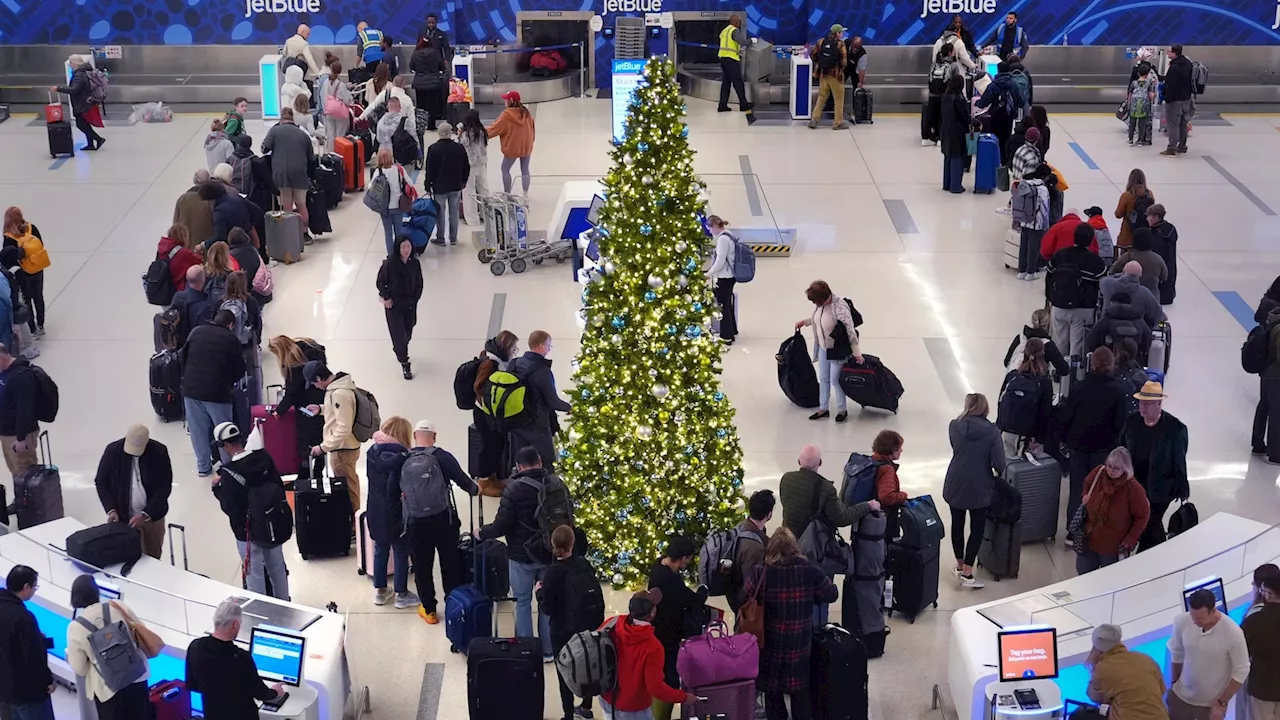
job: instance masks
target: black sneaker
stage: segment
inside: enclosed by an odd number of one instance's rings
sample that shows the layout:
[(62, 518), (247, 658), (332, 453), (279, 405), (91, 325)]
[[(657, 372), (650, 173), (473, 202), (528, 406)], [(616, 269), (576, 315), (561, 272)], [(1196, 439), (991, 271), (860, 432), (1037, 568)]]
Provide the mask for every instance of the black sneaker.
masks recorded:
[(1267, 454), (1267, 448), (1263, 447), (1256, 446), (1252, 448), (1251, 452), (1253, 455), (1264, 456)]
[(722, 106), (717, 108), (717, 112), (731, 112), (731, 108), (727, 106)]
[(412, 380), (414, 376), (412, 372), (410, 363), (406, 362), (401, 364), (403, 377), (407, 380)]
[(574, 708), (574, 714), (575, 716), (584, 720), (591, 720), (594, 716), (593, 709), (579, 706)]

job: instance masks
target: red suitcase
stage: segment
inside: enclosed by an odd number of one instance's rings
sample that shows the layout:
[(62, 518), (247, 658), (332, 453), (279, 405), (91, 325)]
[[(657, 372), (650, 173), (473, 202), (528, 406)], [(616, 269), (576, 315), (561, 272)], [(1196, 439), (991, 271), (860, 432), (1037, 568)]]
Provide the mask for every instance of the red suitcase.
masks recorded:
[(191, 694), (185, 682), (178, 680), (170, 680), (161, 682), (149, 688), (149, 699), (154, 711), (153, 720), (189, 720), (192, 716), (192, 705)]
[(345, 137), (334, 138), (334, 151), (342, 157), (344, 173), (344, 190), (349, 193), (365, 189), (365, 158), (363, 141), (349, 135)]
[(45, 114), (46, 124), (52, 124), (64, 121), (64, 108), (61, 102), (60, 96), (56, 97), (50, 92), (49, 98), (50, 102), (45, 107)]
[(689, 689), (689, 691), (700, 699), (696, 704), (682, 704), (681, 712), (682, 718), (702, 720), (754, 720), (756, 705), (756, 680), (749, 679)]
[[(284, 416), (277, 418), (271, 411), (274, 405), (258, 405), (252, 407), (250, 411), (254, 426), (258, 428), (261, 434), (264, 448), (271, 457), (281, 475), (292, 475), (298, 472), (301, 460), (298, 453), (297, 434), (297, 410), (291, 407)], [(268, 389), (282, 387), (273, 384)]]

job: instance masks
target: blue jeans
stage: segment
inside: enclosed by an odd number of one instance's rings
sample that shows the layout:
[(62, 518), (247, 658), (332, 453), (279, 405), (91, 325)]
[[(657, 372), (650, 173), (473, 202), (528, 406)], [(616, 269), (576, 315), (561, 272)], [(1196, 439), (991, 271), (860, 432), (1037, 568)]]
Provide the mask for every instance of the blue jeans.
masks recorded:
[(246, 589), (261, 594), (267, 595), (266, 578), (269, 574), (271, 584), (271, 596), (284, 601), (290, 601), (287, 569), (281, 545), (271, 546), (259, 543), (248, 543), (237, 540), (237, 545), (242, 561), (247, 550), (249, 554), (248, 575), (246, 579)]
[(839, 383), (840, 377), (840, 371), (845, 361), (828, 361), (826, 348), (819, 346), (818, 353), (818, 367), (820, 398), (819, 410), (828, 408), (832, 388), (834, 388), (838, 412), (847, 412), (847, 398)]
[[(1100, 554), (1087, 549), (1076, 556), (1076, 569), (1078, 575), (1082, 575), (1102, 567), (1114, 564), (1119, 561), (1119, 554)], [(1087, 539), (1080, 539), (1076, 542), (1087, 542)]]
[(384, 237), (388, 256), (393, 256), (396, 252), (396, 239), (403, 231), (402, 225), (403, 215), (398, 209), (380, 215), (381, 220), (384, 233)]
[(942, 190), (958, 194), (964, 192), (963, 179), (965, 160), (964, 156), (954, 157), (946, 156), (944, 158)]
[(233, 409), (231, 403), (217, 403), (184, 398), (185, 413), (189, 434), (196, 460), (197, 470), (201, 473), (209, 473), (212, 469), (212, 447), (213, 429), (222, 422), (231, 422), (233, 418)]
[(456, 244), (458, 240), (458, 229), (460, 213), (461, 191), (442, 193), (433, 193), (433, 198), (438, 206), (438, 212), (436, 232), (436, 238), (443, 242), (447, 241), (451, 244)]
[[(535, 584), (542, 579), (546, 566), (540, 563), (524, 563), (509, 559), (509, 570), (511, 590), (516, 599), (515, 622), (516, 637), (535, 637), (532, 620), (532, 599)], [(553, 655), (550, 639), (549, 618), (539, 606), (539, 630), (536, 636), (540, 639), (544, 656)]]
[(374, 558), (373, 579), (374, 587), (378, 589), (386, 588), (387, 582), (387, 569), (390, 556), (394, 558), (394, 590), (398, 595), (408, 592), (409, 558), (409, 548), (403, 543), (393, 543), (389, 544), (374, 542)]
[(51, 699), (47, 696), (40, 700), (29, 703), (14, 703), (10, 705), (12, 720), (55, 720)]
[(639, 711), (615, 711), (612, 705), (608, 704), (602, 697), (600, 701), (604, 713), (604, 717), (610, 720), (653, 720), (653, 714), (652, 707)]

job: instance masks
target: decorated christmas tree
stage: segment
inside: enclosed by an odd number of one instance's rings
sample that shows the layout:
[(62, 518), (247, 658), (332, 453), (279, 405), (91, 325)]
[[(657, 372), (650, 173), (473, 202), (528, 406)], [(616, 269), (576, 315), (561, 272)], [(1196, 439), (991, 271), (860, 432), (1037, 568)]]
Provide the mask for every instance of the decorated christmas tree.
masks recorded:
[(694, 174), (683, 105), (671, 61), (651, 59), (628, 113), (625, 137), (612, 152), (613, 167), (604, 179), (606, 194), (600, 222), (601, 267), (584, 290), (585, 327), (571, 399), (573, 423), (560, 467), (578, 503), (574, 516), (589, 538), (592, 561), (604, 578), (620, 588), (642, 587), (652, 562), (659, 556), (670, 536), (678, 534), (701, 542), (709, 532), (737, 525), (742, 514), (742, 459), (730, 403), (720, 387), (722, 345), (710, 330), (718, 312), (702, 270), (702, 252), (708, 240), (702, 228), (703, 186)]

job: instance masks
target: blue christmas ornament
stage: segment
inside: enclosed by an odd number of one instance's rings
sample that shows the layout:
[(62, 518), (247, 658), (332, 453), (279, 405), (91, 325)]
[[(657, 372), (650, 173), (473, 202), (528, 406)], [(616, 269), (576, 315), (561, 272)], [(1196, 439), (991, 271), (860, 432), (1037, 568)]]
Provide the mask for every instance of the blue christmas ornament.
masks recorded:
[(631, 558), (630, 553), (624, 551), (624, 552), (619, 553), (617, 561), (619, 565), (623, 565), (624, 566), (629, 564)]
[(667, 197), (665, 195), (659, 197), (655, 203), (660, 207), (664, 207), (667, 201)]
[(645, 293), (644, 298), (647, 302), (652, 302), (656, 300), (657, 296), (654, 291), (650, 290)]
[(666, 333), (672, 336), (677, 335), (679, 331), (677, 327), (673, 325), (671, 325), (666, 328)]
[(741, 479), (736, 477), (731, 480), (731, 486), (735, 489), (740, 489), (743, 483)]
[(687, 517), (686, 513), (682, 510), (676, 512), (675, 516), (678, 521), (684, 521)]
[(625, 510), (619, 510), (615, 515), (615, 519), (618, 521), (624, 521), (628, 519), (629, 515)]
[(696, 259), (690, 258), (687, 262), (685, 266), (686, 272), (691, 273), (698, 268), (698, 263)]
[(637, 147), (638, 151), (642, 153), (648, 152), (649, 146), (647, 142), (640, 142)]
[(580, 397), (584, 400), (588, 399), (593, 395), (589, 389), (583, 388), (580, 392)]
[(701, 336), (702, 330), (700, 326), (694, 325), (690, 325), (686, 330), (686, 335), (691, 338), (697, 338)]
[(658, 350), (658, 354), (661, 356), (665, 356), (669, 353), (669, 349), (665, 347), (663, 347)]
[(702, 303), (698, 302), (694, 302), (691, 308), (695, 312), (701, 312), (703, 308)]
[(563, 459), (567, 458), (569, 454), (568, 450), (562, 448), (559, 452), (559, 456), (562, 460)]
[(719, 391), (714, 393), (713, 397), (715, 401), (722, 401), (725, 397), (723, 393)]
[(642, 235), (647, 235), (651, 234), (652, 230), (651, 226), (647, 224), (644, 224), (640, 226), (639, 230)]
[(690, 456), (694, 454), (694, 447), (691, 445), (686, 445), (684, 449), (685, 454)]
[(725, 428), (719, 428), (716, 433), (718, 437), (722, 438), (726, 437), (728, 433)]
[(625, 325), (625, 319), (620, 316), (614, 316), (611, 321), (612, 327), (616, 329), (622, 329)]
[(651, 503), (650, 498), (646, 496), (641, 498), (641, 503), (643, 507), (649, 507)]
[(687, 124), (682, 126), (681, 137), (687, 138), (689, 134), (689, 128)]

